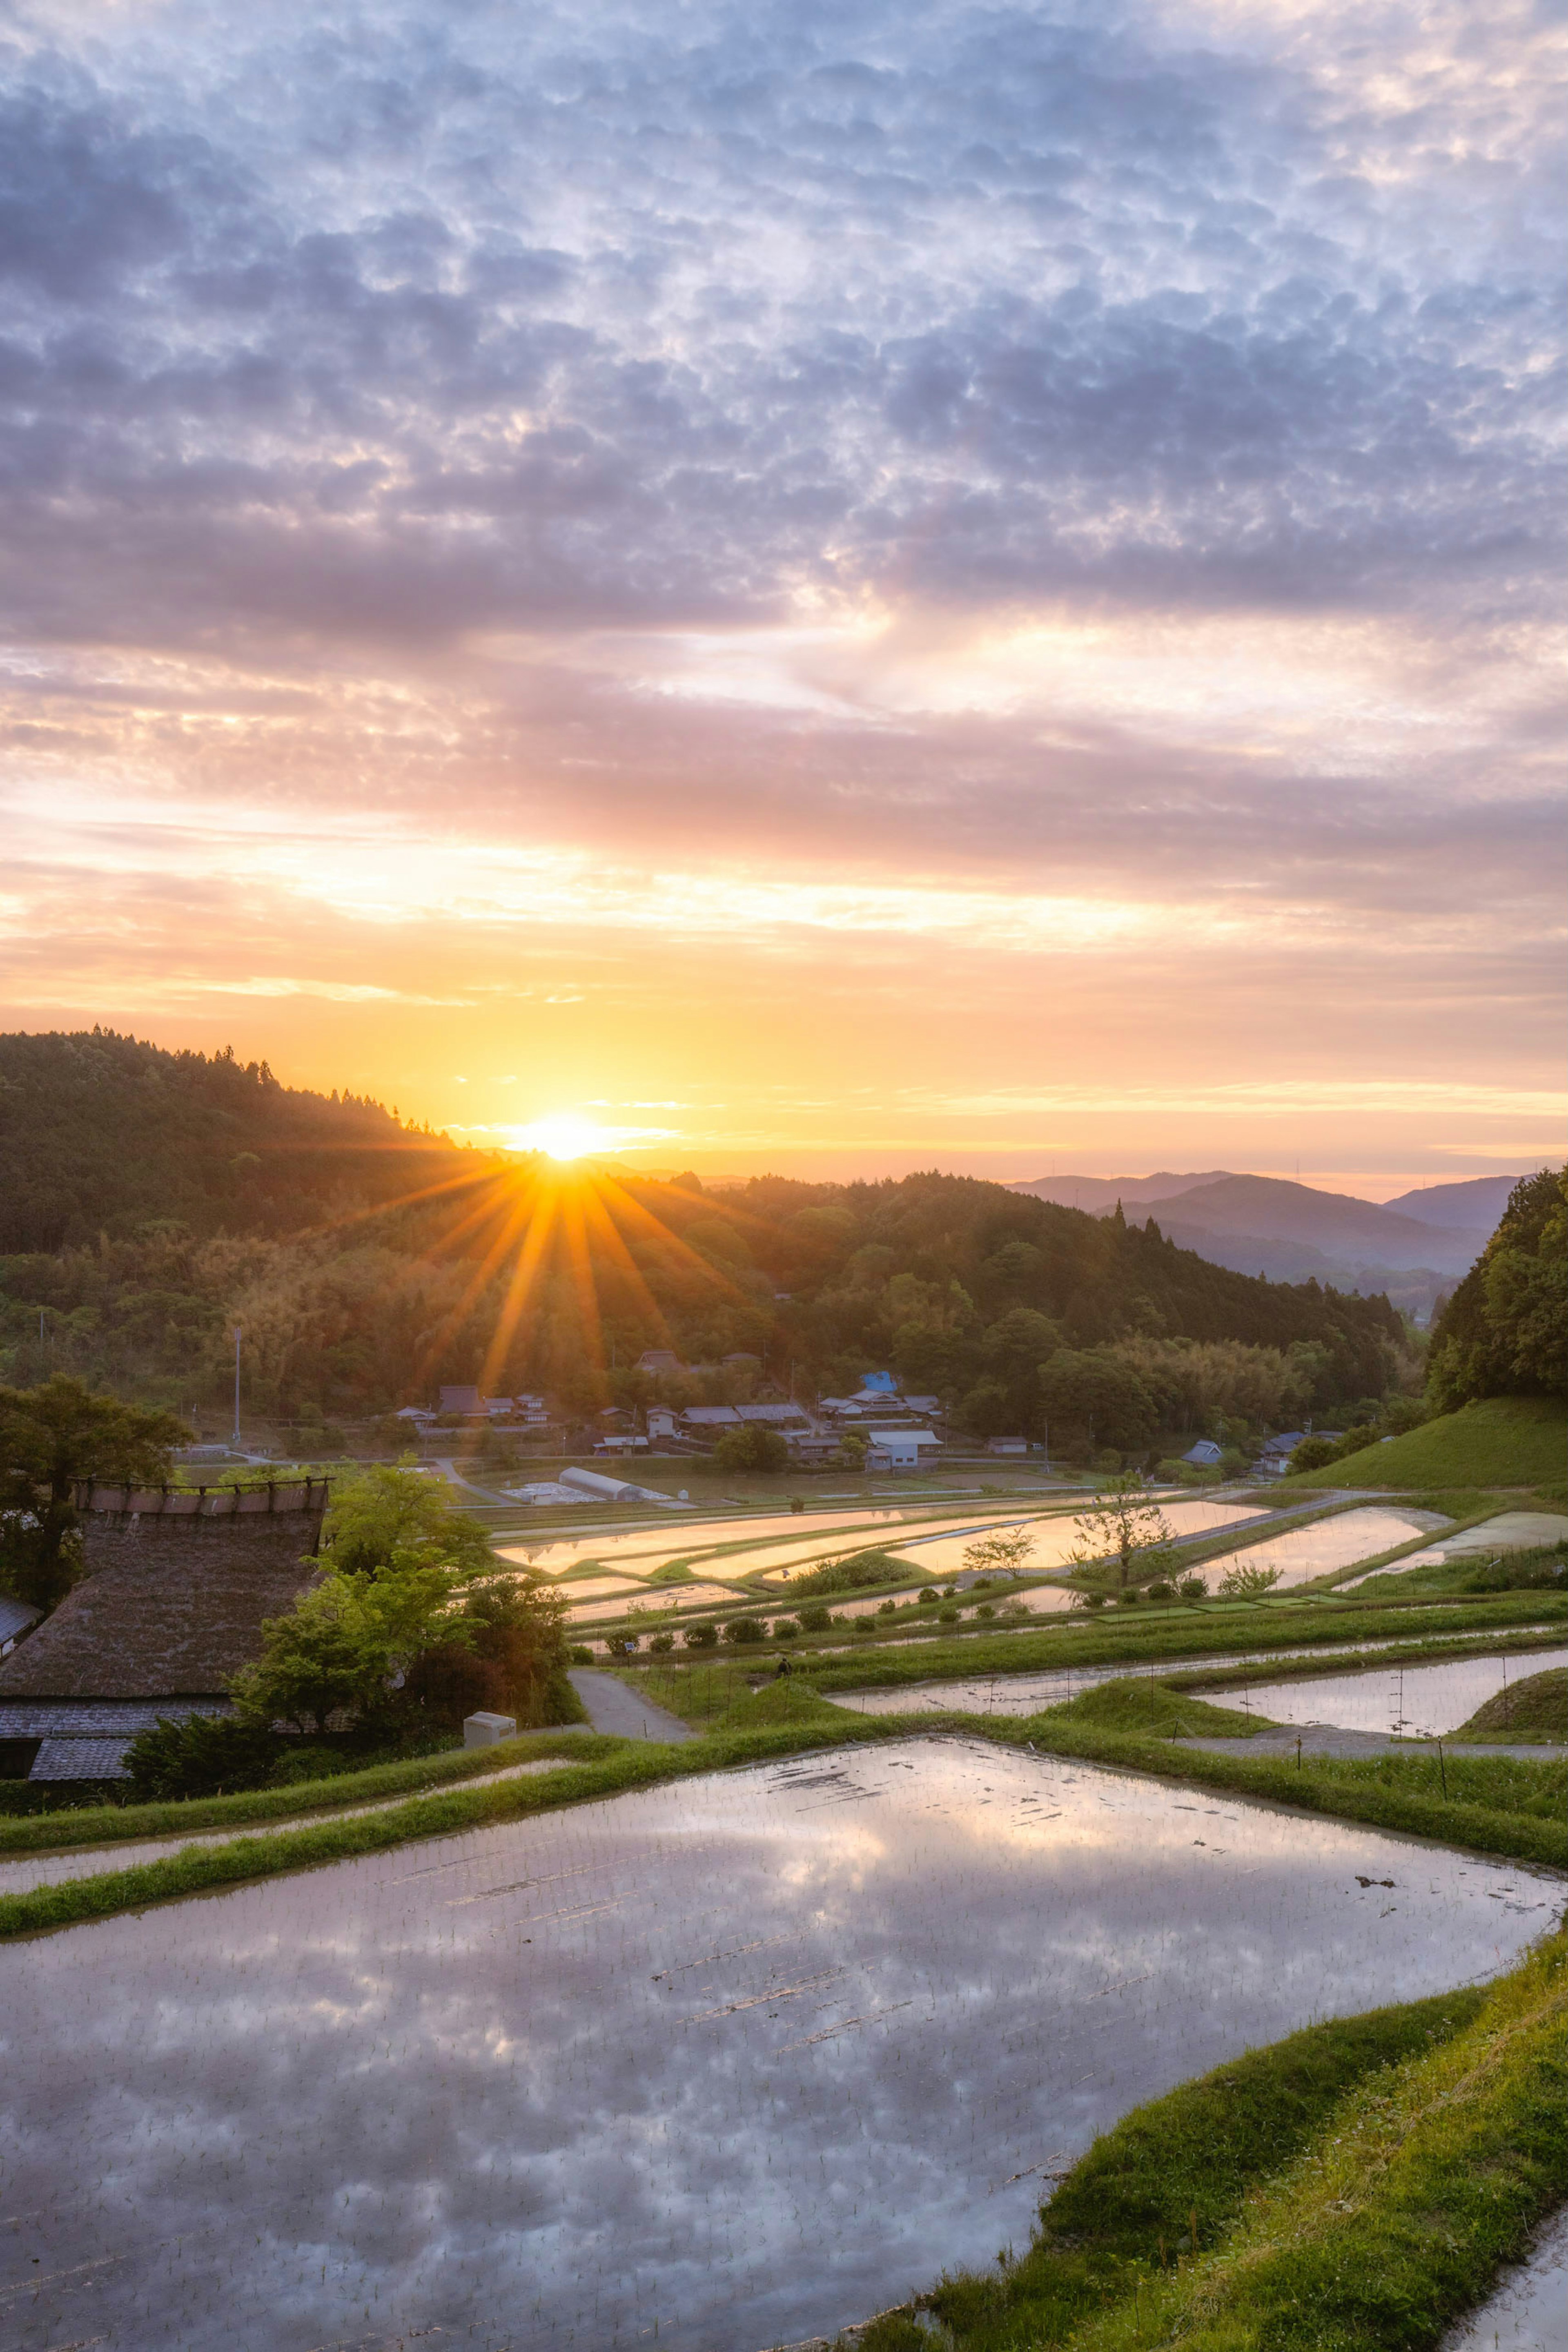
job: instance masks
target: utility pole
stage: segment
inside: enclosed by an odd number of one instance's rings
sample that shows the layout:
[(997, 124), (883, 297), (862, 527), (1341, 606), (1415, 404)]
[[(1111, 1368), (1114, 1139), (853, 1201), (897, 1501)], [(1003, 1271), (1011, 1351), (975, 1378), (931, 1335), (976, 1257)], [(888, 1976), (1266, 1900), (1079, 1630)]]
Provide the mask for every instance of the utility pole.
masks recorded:
[(237, 1452), (241, 1447), (240, 1405), (241, 1347), (242, 1328), (236, 1325), (234, 1331), (235, 1344), (234, 1419), (233, 1445)]

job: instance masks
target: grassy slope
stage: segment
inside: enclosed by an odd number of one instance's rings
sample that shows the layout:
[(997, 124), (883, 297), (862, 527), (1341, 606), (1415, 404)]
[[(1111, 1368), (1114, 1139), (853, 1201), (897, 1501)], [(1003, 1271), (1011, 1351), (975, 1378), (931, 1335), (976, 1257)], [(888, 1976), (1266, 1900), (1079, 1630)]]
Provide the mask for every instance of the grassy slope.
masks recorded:
[(1430, 1422), (1403, 1436), (1373, 1446), (1322, 1470), (1283, 1479), (1272, 1492), (1287, 1497), (1325, 1488), (1375, 1486), (1425, 1492), (1437, 1488), (1552, 1486), (1562, 1483), (1568, 1449), (1568, 1408), (1560, 1399), (1493, 1398)]
[(1101, 1728), (1166, 1738), (1189, 1736), (1250, 1737), (1269, 1725), (1269, 1718), (1219, 1707), (1169, 1689), (1163, 1682), (1145, 1677), (1131, 1677), (1094, 1685), (1070, 1701), (1046, 1710), (1042, 1720), (1050, 1724), (1085, 1724)]
[[(1483, 1993), (1463, 1992), (1312, 2030), (1231, 2063), (1126, 2117), (1083, 2158), (1044, 2210), (1036, 2245), (998, 2277), (947, 2280), (928, 2298), (963, 2352), (1146, 2352), (1179, 2340), (1186, 2352), (1427, 2352), (1452, 2319), (1484, 2297), (1502, 2263), (1521, 2252), (1531, 2228), (1568, 2189), (1568, 2071), (1563, 2064), (1568, 1951), (1561, 1931)], [(911, 2352), (932, 2340), (911, 2316), (890, 2316), (865, 2332), (861, 2352)]]
[(1524, 1678), (1487, 1701), (1453, 1736), (1456, 1740), (1562, 1742), (1568, 1739), (1568, 1668), (1554, 1668)]
[(995, 2276), (965, 2275), (943, 2283), (928, 2301), (952, 2333), (956, 2352), (991, 2352), (1058, 2337), (1125, 2296), (1132, 2265), (1141, 2284), (1194, 2242), (1207, 2250), (1235, 2227), (1260, 2179), (1284, 2168), (1320, 2136), (1349, 2093), (1369, 2075), (1443, 2042), (1473, 2021), (1483, 1997), (1469, 1990), (1314, 2026), (1233, 2061), (1134, 2110), (1092, 2144), (1043, 2207), (1031, 2251)]

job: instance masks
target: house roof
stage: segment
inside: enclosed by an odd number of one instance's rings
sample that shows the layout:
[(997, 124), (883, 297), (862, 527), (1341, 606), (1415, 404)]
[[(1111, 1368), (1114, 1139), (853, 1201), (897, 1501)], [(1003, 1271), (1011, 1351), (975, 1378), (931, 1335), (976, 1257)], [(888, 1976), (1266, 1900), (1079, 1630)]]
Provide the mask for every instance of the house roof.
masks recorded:
[(235, 1674), (259, 1654), (263, 1619), (285, 1613), (316, 1574), (320, 1514), (315, 1510), (218, 1518), (89, 1516), (82, 1528), (88, 1575), (0, 1667), (0, 1701), (26, 1697), (135, 1699), (224, 1692)]

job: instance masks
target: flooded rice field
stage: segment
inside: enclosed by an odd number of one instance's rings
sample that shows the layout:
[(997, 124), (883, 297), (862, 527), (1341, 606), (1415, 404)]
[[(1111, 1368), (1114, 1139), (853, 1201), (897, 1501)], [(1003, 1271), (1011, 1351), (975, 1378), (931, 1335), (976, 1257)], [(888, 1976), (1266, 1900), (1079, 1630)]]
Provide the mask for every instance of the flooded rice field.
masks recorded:
[(1368, 1559), (1450, 1523), (1443, 1515), (1425, 1511), (1371, 1507), (1357, 1509), (1308, 1527), (1282, 1530), (1240, 1550), (1208, 1572), (1211, 1586), (1228, 1562), (1279, 1570), (1278, 1589), (1288, 1589)]
[(89, 2341), (110, 2352), (308, 2352), (327, 2345), (384, 2352), (423, 2331), (487, 2352), (653, 2343), (681, 2352), (743, 2352), (832, 2329), (1026, 2237), (1043, 2181), (1134, 2103), (1313, 2019), (1439, 1990), (1505, 1969), (1549, 1919), (1556, 1881), (1383, 1834), (958, 1740), (914, 1740), (702, 1779), (72, 1930), (0, 1951), (4, 2131), (7, 2340), (26, 2352)]
[(727, 1586), (705, 1581), (674, 1585), (627, 1588), (621, 1600), (577, 1601), (576, 1596), (583, 1588), (573, 1582), (561, 1589), (570, 1603), (568, 1615), (573, 1623), (662, 1614), (727, 1603), (737, 1606), (748, 1597)]
[[(723, 1546), (789, 1536), (819, 1551), (832, 1549), (839, 1541), (862, 1543), (866, 1530), (935, 1519), (944, 1515), (939, 1503), (914, 1501), (810, 1514), (761, 1513), (620, 1528), (599, 1534), (543, 1534), (499, 1541), (497, 1550), (508, 1561), (556, 1577), (586, 1561), (611, 1563), (624, 1573), (649, 1574), (670, 1559), (694, 1558)], [(945, 1516), (974, 1507), (956, 1499)]]
[[(1033, 1554), (1029, 1565), (1038, 1570), (1064, 1566), (1082, 1541), (1071, 1511), (1040, 1521), (1014, 1515), (988, 1521), (984, 1530), (977, 1527), (903, 1539), (895, 1546), (899, 1553), (932, 1574), (946, 1575), (962, 1567), (966, 1548), (981, 1532), (1028, 1532), (1033, 1536)], [(1161, 1504), (1162, 1512), (1174, 1535), (1184, 1541), (1209, 1532), (1222, 1532), (1262, 1515), (1257, 1507), (1195, 1500), (1184, 1500)]]
[[(1504, 1657), (1480, 1657), (1400, 1669), (1387, 1666), (1355, 1674), (1274, 1684), (1262, 1682), (1248, 1685), (1247, 1707), (1281, 1723), (1331, 1725), (1348, 1729), (1395, 1733), (1406, 1737), (1441, 1736), (1454, 1730), (1508, 1684), (1568, 1663), (1568, 1649), (1552, 1649)], [(1240, 1694), (1216, 1693), (1218, 1704), (1240, 1706)]]
[[(1314, 1644), (1308, 1650), (1286, 1646), (1261, 1658), (1254, 1652), (1238, 1652), (1005, 1674), (947, 1678), (893, 1688), (822, 1692), (831, 1703), (865, 1714), (891, 1715), (947, 1710), (1024, 1717), (1069, 1700), (1085, 1688), (1136, 1675), (1159, 1677), (1257, 1664), (1260, 1676), (1272, 1667), (1303, 1659), (1350, 1658), (1365, 1651), (1364, 1641)], [(1214, 1693), (1216, 1704), (1240, 1706), (1240, 1693)], [(1310, 1684), (1285, 1686), (1322, 1691), (1327, 1679), (1312, 1678)], [(1249, 1686), (1249, 1705), (1259, 1710), (1258, 1686)], [(1334, 1688), (1361, 1677), (1333, 1677)], [(1458, 1633), (1450, 1638), (1460, 1642), (1474, 1639), (1473, 1634)], [(1518, 1664), (1518, 1673), (1534, 1670)]]
[(1444, 2336), (1438, 2352), (1547, 2352), (1563, 2341), (1563, 2314), (1568, 2308), (1568, 2209), (1562, 2209), (1537, 2231), (1534, 2246), (1524, 2263), (1508, 2268), (1489, 2301)]

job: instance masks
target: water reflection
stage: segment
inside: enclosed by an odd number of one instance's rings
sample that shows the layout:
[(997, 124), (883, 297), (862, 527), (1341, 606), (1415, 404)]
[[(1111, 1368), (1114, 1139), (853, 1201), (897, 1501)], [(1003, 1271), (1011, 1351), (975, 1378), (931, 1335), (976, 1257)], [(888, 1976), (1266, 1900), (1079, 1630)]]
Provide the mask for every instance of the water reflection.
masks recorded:
[[(1041, 1570), (1065, 1565), (1082, 1541), (1071, 1514), (1040, 1522), (1017, 1517), (988, 1522), (985, 1532), (1029, 1532), (1034, 1544), (1030, 1567)], [(1162, 1512), (1174, 1535), (1185, 1542), (1207, 1532), (1220, 1532), (1261, 1515), (1256, 1507), (1197, 1500), (1161, 1502)], [(933, 1574), (946, 1575), (961, 1567), (966, 1548), (982, 1529), (970, 1528), (959, 1532), (904, 1539), (897, 1544), (898, 1552)]]
[[(1441, 1515), (1418, 1510), (1400, 1511), (1378, 1507), (1354, 1510), (1309, 1527), (1286, 1530), (1249, 1546), (1233, 1556), (1237, 1563), (1279, 1570), (1278, 1589), (1284, 1590), (1363, 1560), (1448, 1523)], [(1207, 1573), (1212, 1587), (1228, 1561), (1215, 1564)]]
[[(1372, 1646), (1362, 1640), (1277, 1649), (1260, 1660), (1256, 1652), (1227, 1653), (1072, 1667), (936, 1680), (893, 1688), (822, 1692), (833, 1703), (862, 1713), (883, 1715), (951, 1710), (1024, 1717), (1070, 1699), (1083, 1688), (1139, 1674), (1157, 1677), (1257, 1664), (1260, 1672), (1290, 1660), (1354, 1656)], [(1288, 1687), (1322, 1692), (1327, 1682), (1314, 1677), (1310, 1683)], [(1229, 1698), (1216, 1693), (1218, 1703), (1240, 1705), (1239, 1695)], [(1475, 1636), (1462, 1632), (1447, 1638), (1464, 1643)], [(1335, 1688), (1355, 1677), (1335, 1678)], [(1251, 1690), (1251, 1704), (1257, 1706), (1257, 1691)]]
[(1506, 1967), (1546, 1919), (1551, 1881), (1382, 1835), (961, 1741), (918, 1741), (693, 1781), (95, 1926), (0, 1952), (0, 2015), (5, 2028), (4, 2169), (8, 2339), (27, 2352), (89, 2339), (110, 2352), (305, 2352), (326, 2344), (377, 2352), (426, 2328), (485, 2351), (657, 2341), (680, 2352), (739, 2352), (832, 2328), (1026, 2235), (1043, 2168), (1071, 2158), (1130, 2105), (1312, 2018), (1428, 1992)]
[[(792, 1558), (800, 1547), (821, 1552), (833, 1549), (838, 1538), (860, 1541), (865, 1529), (935, 1519), (974, 1506), (954, 1503), (944, 1515), (938, 1505), (913, 1503), (838, 1510), (819, 1515), (756, 1513), (667, 1526), (643, 1525), (601, 1534), (523, 1536), (497, 1545), (501, 1558), (555, 1577), (582, 1561), (604, 1561), (629, 1574), (649, 1574), (671, 1559), (697, 1558), (722, 1546), (777, 1536), (793, 1537), (782, 1556)], [(761, 1553), (747, 1565), (760, 1565)]]
[[(1530, 1675), (1568, 1664), (1568, 1649), (1552, 1649), (1506, 1657), (1483, 1657), (1403, 1669), (1384, 1667), (1359, 1674), (1248, 1686), (1249, 1707), (1279, 1722), (1336, 1726), (1343, 1728), (1416, 1736), (1442, 1736), (1458, 1727), (1490, 1697)], [(1215, 1694), (1221, 1704), (1239, 1705), (1239, 1697)], [(1506, 1743), (1505, 1730), (1491, 1736)]]

